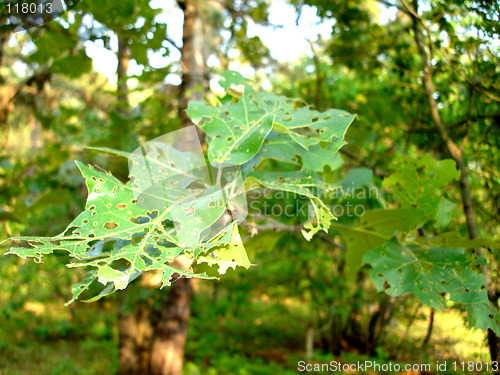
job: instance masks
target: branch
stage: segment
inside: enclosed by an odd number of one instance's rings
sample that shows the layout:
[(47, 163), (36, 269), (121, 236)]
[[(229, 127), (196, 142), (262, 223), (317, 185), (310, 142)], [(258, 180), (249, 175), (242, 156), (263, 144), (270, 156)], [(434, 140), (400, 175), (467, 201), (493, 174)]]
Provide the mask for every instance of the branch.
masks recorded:
[[(438, 110), (437, 103), (433, 95), (435, 90), (432, 78), (432, 71), (425, 48), (422, 34), (419, 25), (421, 24), (415, 16), (412, 16), (414, 35), (415, 42), (420, 55), (423, 72), (423, 83), (431, 113), (432, 120), (439, 134), (449, 153), (455, 162), (460, 172), (459, 183), (462, 198), (462, 202), (469, 238), (474, 239), (479, 236), (474, 213), (468, 176), (468, 170), (461, 150), (454, 141), (450, 138), (446, 128), (443, 123)], [(486, 264), (482, 268), (483, 274), (488, 285), (488, 294), (492, 293), (494, 287)], [(418, 12), (418, 0), (414, 0), (415, 12)], [(477, 250), (478, 255), (483, 256), (482, 248)]]
[(315, 235), (319, 237), (323, 240), (327, 242), (334, 247), (338, 248), (344, 252), (348, 251), (346, 250), (348, 249), (344, 246), (336, 242), (332, 239), (326, 235), (322, 233), (319, 233)]
[(178, 50), (178, 51), (182, 53), (181, 47), (178, 46), (170, 37), (166, 35), (164, 39), (166, 41)]

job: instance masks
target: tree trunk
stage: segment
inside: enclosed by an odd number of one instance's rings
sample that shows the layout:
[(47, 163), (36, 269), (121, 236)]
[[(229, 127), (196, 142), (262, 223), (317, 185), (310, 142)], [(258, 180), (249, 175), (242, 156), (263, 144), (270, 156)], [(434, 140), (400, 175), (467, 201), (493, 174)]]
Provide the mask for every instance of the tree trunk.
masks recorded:
[(182, 362), (187, 334), (187, 324), (189, 319), (192, 290), (190, 280), (181, 278), (173, 283), (168, 289), (158, 290), (151, 290), (146, 299), (136, 299), (137, 292), (136, 288), (158, 288), (159, 284), (153, 283), (142, 283), (133, 287), (122, 295), (119, 318), (119, 338), (120, 344), (119, 353), (120, 357), (119, 370), (119, 375), (182, 375)]
[(181, 120), (181, 127), (193, 125), (186, 111), (190, 100), (201, 100), (203, 95), (203, 86), (205, 81), (205, 64), (206, 55), (203, 51), (203, 33), (202, 20), (198, 12), (198, 0), (179, 0), (178, 3), (184, 13), (183, 38), (183, 44), (181, 49), (182, 59), (182, 82), (180, 88), (180, 93), (179, 116)]
[(128, 44), (128, 39), (118, 35), (118, 47), (117, 58), (118, 62), (117, 71), (117, 81), (118, 101), (122, 110), (127, 109), (129, 101), (128, 92), (128, 69), (130, 61), (130, 50)]
[[(120, 342), (120, 375), (182, 375), (183, 358), (189, 320), (192, 294), (192, 285), (190, 280), (181, 278), (165, 289), (152, 292), (150, 297), (133, 303), (132, 311), (128, 313), (122, 313), (119, 320)], [(193, 125), (186, 112), (189, 101), (202, 99), (203, 90), (196, 90), (198, 86), (203, 87), (205, 80), (205, 56), (202, 52), (202, 23), (198, 13), (196, 0), (177, 1), (184, 13), (183, 44), (181, 51), (182, 74), (178, 112), (181, 120), (181, 128)], [(176, 258), (177, 267), (187, 268), (186, 261)]]
[[(159, 290), (160, 284), (157, 273), (150, 273), (142, 276), (139, 285), (132, 285), (120, 294), (119, 333), (119, 375), (181, 375), (184, 350), (187, 334), (187, 328), (190, 311), (192, 291), (190, 279), (181, 278), (177, 280), (163, 290)], [(177, 258), (172, 265), (177, 268), (184, 268), (188, 267), (187, 258)]]

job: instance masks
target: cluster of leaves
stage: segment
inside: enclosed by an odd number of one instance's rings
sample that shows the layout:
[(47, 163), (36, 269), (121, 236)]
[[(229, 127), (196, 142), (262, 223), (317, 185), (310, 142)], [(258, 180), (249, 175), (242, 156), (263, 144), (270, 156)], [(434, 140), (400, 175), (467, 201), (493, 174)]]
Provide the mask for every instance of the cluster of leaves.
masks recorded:
[(358, 224), (354, 226), (335, 224), (335, 229), (341, 233), (347, 244), (346, 264), (352, 272), (364, 262), (370, 266), (370, 274), (378, 290), (383, 291), (391, 296), (400, 296), (407, 293), (412, 293), (423, 303), (437, 309), (446, 308), (448, 300), (465, 305), (468, 312), (470, 325), (485, 330), (490, 328), (500, 333), (500, 316), (488, 300), (486, 279), (480, 269), (486, 264), (486, 259), (467, 249), (477, 248), (483, 246), (496, 246), (493, 241), (482, 238), (472, 240), (464, 239), (460, 233), (455, 231), (440, 233), (437, 229), (441, 230), (449, 225), (453, 215), (454, 205), (440, 193), (441, 189), (453, 180), (458, 179), (458, 173), (452, 160), (437, 161), (429, 156), (422, 156), (418, 158), (404, 157), (397, 158), (393, 164), (394, 173), (383, 180), (383, 187), (391, 190), (399, 207), (388, 209), (367, 211)]
[[(212, 107), (201, 102), (191, 102), (187, 112), (206, 134), (209, 162), (220, 170), (228, 164), (242, 168), (242, 178), (221, 188), (219, 175), (211, 180), (217, 180), (217, 186), (207, 186), (195, 183), (198, 179), (183, 175), (181, 180), (175, 180), (175, 188), (146, 193), (138, 187), (137, 181), (122, 182), (107, 172), (76, 162), (85, 180), (89, 194), (84, 211), (58, 236), (45, 238), (31, 237), (15, 237), (23, 246), (10, 248), (9, 254), (41, 261), (42, 257), (57, 250), (67, 251), (72, 259), (68, 267), (83, 267), (89, 271), (87, 279), (73, 286), (73, 301), (98, 281), (105, 286), (90, 301), (124, 288), (134, 279), (145, 271), (158, 270), (162, 271), (162, 286), (168, 286), (175, 277), (214, 278), (206, 273), (195, 273), (190, 266), (195, 262), (219, 266), (218, 273), (223, 274), (228, 267), (242, 266), (247, 268), (251, 265), (243, 246), (236, 221), (228, 220), (226, 214), (233, 209), (230, 201), (235, 182), (240, 180), (247, 189), (262, 187), (291, 192), (309, 199), (315, 215), (305, 226), (303, 233), (307, 240), (320, 230), (328, 231), (333, 215), (321, 199), (321, 194), (334, 187), (323, 181), (321, 174), (323, 167), (335, 160), (337, 151), (344, 145), (344, 135), (355, 116), (333, 109), (322, 114), (307, 107), (300, 107), (284, 97), (254, 91), (244, 78), (236, 72), (225, 72), (221, 85), (229, 92), (217, 107)], [(184, 153), (177, 161), (167, 153), (164, 157), (158, 158), (150, 154), (144, 156), (146, 165), (157, 164), (168, 178), (169, 171), (197, 156)], [(267, 159), (279, 160), (288, 166), (284, 172), (266, 171)], [(194, 190), (196, 199), (188, 199), (185, 195), (173, 205), (170, 196), (177, 190)], [(154, 195), (157, 207), (148, 207), (143, 204), (144, 194)], [(133, 154), (107, 149), (103, 151), (126, 157), (134, 164)], [(244, 87), (242, 96), (229, 94), (232, 85)], [(188, 268), (175, 263), (181, 257), (188, 260)], [(215, 223), (221, 229), (213, 233)]]

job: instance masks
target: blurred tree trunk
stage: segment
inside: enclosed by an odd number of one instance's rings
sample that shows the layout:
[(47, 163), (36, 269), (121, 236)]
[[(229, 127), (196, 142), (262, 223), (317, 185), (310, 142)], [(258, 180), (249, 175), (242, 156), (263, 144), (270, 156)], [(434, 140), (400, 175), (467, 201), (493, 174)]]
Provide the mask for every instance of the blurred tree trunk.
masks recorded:
[(117, 71), (117, 81), (118, 101), (120, 105), (121, 109), (127, 109), (129, 102), (128, 75), (128, 71), (130, 60), (130, 50), (128, 44), (128, 39), (120, 35), (118, 37), (118, 47), (117, 58), (118, 62)]
[[(120, 375), (182, 375), (183, 358), (191, 306), (192, 287), (190, 279), (180, 278), (167, 288), (152, 292), (150, 297), (132, 304), (132, 311), (121, 313), (119, 319), (120, 351)], [(196, 88), (203, 87), (205, 80), (205, 59), (202, 49), (202, 21), (197, 11), (197, 0), (179, 0), (178, 3), (184, 14), (183, 39), (183, 45), (181, 50), (182, 76), (178, 111), (182, 127), (193, 125), (185, 111), (190, 100), (202, 100), (203, 91)], [(184, 259), (176, 259), (176, 267), (186, 268), (190, 265)], [(126, 311), (128, 301), (123, 301), (121, 311)], [(151, 285), (152, 288), (160, 285)]]
[(203, 48), (203, 28), (202, 19), (198, 13), (199, 6), (197, 0), (179, 0), (178, 3), (184, 13), (183, 38), (183, 44), (181, 49), (182, 59), (182, 81), (180, 89), (179, 117), (181, 120), (181, 127), (185, 127), (193, 125), (186, 111), (189, 101), (194, 100), (201, 100), (203, 96), (203, 88), (205, 81), (206, 57)]
[[(4, 47), (7, 37), (1, 34), (0, 35), (0, 68), (3, 64), (4, 48)], [(1, 85), (4, 81), (2, 76), (0, 74), (0, 83)]]
[[(154, 273), (143, 277), (139, 286), (135, 286), (122, 293), (119, 317), (119, 335), (120, 349), (119, 375), (182, 375), (182, 366), (185, 342), (187, 335), (187, 325), (190, 314), (191, 292), (192, 294), (191, 284), (188, 279), (182, 278), (176, 281), (169, 287), (158, 291), (160, 285)], [(142, 293), (138, 289), (149, 288), (147, 298), (137, 297)], [(178, 263), (175, 267), (182, 267), (182, 262)]]

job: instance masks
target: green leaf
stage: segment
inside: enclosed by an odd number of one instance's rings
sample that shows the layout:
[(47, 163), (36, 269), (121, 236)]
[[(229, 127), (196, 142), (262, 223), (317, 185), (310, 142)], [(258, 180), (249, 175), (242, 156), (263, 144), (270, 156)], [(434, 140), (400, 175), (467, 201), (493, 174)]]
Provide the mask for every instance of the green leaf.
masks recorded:
[(440, 189), (453, 180), (458, 178), (459, 173), (455, 166), (455, 162), (449, 159), (437, 161), (426, 154), (417, 158), (405, 157), (397, 158), (392, 167), (396, 171), (390, 176), (383, 180), (383, 188), (391, 188), (395, 196), (399, 198), (403, 207), (417, 207), (427, 213), (429, 217), (433, 217), (439, 207), (441, 200), (441, 194)]
[[(176, 258), (184, 254), (193, 259), (209, 250), (213, 251), (218, 247), (224, 248), (233, 242), (241, 242), (239, 236), (232, 229), (234, 224), (229, 225), (216, 240), (209, 240), (207, 245), (191, 242), (191, 246), (181, 246), (181, 239), (196, 227), (190, 220), (199, 218), (194, 215), (181, 224), (186, 224), (186, 230), (177, 231), (171, 219), (174, 209), (183, 210), (182, 206), (173, 206), (160, 210), (149, 210), (140, 206), (134, 196), (134, 189), (130, 183), (124, 184), (110, 174), (82, 164), (76, 163), (85, 178), (89, 194), (85, 209), (68, 227), (63, 234), (50, 238), (40, 238), (22, 237), (17, 239), (28, 242), (29, 247), (11, 248), (8, 254), (15, 254), (24, 258), (31, 257), (41, 260), (42, 255), (49, 254), (56, 250), (66, 250), (73, 259), (68, 267), (88, 267), (96, 269), (92, 276), (73, 287), (73, 302), (96, 279), (108, 288), (92, 300), (107, 294), (113, 290), (123, 289), (140, 273), (152, 270), (162, 270), (163, 287), (169, 285), (174, 275), (181, 275), (185, 277), (213, 278), (205, 274), (196, 274), (191, 270), (178, 269), (171, 265)], [(199, 229), (206, 228), (207, 222), (213, 222), (225, 205), (213, 207), (218, 212), (215, 216), (211, 213), (204, 212)], [(198, 200), (193, 205), (209, 205), (210, 201)], [(226, 267), (227, 259), (221, 259), (221, 267)], [(244, 250), (240, 244), (236, 249), (239, 254)]]
[(245, 184), (247, 191), (260, 187), (265, 187), (277, 190), (287, 191), (305, 197), (309, 198), (311, 206), (310, 213), (314, 214), (313, 220), (306, 224), (305, 228), (302, 232), (305, 238), (309, 240), (320, 230), (327, 232), (334, 217), (330, 210), (319, 197), (322, 192), (326, 192), (335, 189), (335, 187), (324, 182), (321, 179), (316, 173), (309, 171), (276, 172), (254, 171), (249, 174), (245, 180)]
[(228, 268), (236, 269), (236, 266), (240, 266), (247, 269), (251, 266), (251, 262), (249, 260), (238, 231), (238, 226), (234, 223), (231, 230), (231, 240), (224, 246), (219, 247), (215, 250), (206, 255), (198, 257), (197, 263), (208, 263), (210, 266), (215, 264), (219, 266), (218, 270), (219, 274), (225, 274)]
[[(275, 144), (271, 139), (268, 143), (270, 147), (276, 149), (270, 152), (271, 157), (284, 158), (283, 152), (291, 157), (305, 155), (303, 151), (298, 152), (296, 148), (283, 146), (283, 143), (291, 141), (305, 150), (310, 150), (310, 146), (318, 146), (312, 150), (316, 155), (321, 155), (321, 165), (313, 155), (309, 155), (304, 158), (303, 167), (315, 166), (311, 170), (322, 170), (323, 165), (331, 163), (328, 156), (332, 157), (345, 143), (344, 138), (346, 131), (356, 116), (346, 112), (334, 109), (321, 113), (308, 107), (297, 108), (293, 101), (289, 100), (285, 97), (267, 93), (258, 93), (249, 86), (241, 75), (235, 72), (227, 72), (221, 84), (227, 90), (231, 84), (239, 85), (243, 83), (244, 87), (243, 95), (237, 103), (227, 103), (215, 108), (209, 106), (200, 101), (190, 103), (187, 112), (191, 119), (211, 138), (208, 150), (209, 160), (213, 163), (228, 163), (240, 165), (249, 161), (260, 151), (271, 130), (284, 133), (277, 138)], [(259, 157), (261, 159), (267, 157), (263, 151)], [(332, 167), (338, 164), (338, 159), (332, 163)]]
[(339, 231), (346, 242), (347, 246), (346, 261), (346, 267), (349, 272), (355, 272), (361, 265), (361, 260), (366, 252), (382, 246), (384, 242), (399, 233), (409, 231), (423, 221), (423, 214), (420, 210), (412, 208), (399, 208), (401, 209), (383, 210), (375, 210), (367, 211), (361, 219), (360, 225), (356, 226), (349, 226), (338, 224), (334, 224), (334, 228)]
[(430, 248), (422, 249), (404, 246), (394, 242), (386, 242), (384, 247), (368, 252), (363, 258), (363, 262), (369, 264), (373, 269), (369, 272), (379, 291), (384, 291), (391, 296), (397, 296), (407, 293), (412, 293), (421, 301), (429, 306), (441, 309), (445, 307), (445, 294), (449, 294), (452, 301), (465, 304), (479, 304), (488, 302), (486, 287), (486, 282), (483, 275), (472, 270), (479, 260), (471, 258), (464, 249), (452, 248)]
[(90, 272), (87, 278), (83, 281), (79, 282), (72, 286), (72, 291), (73, 297), (70, 301), (66, 302), (65, 306), (67, 306), (76, 301), (83, 292), (88, 289), (91, 283), (97, 279), (97, 276), (95, 272)]
[(436, 216), (436, 229), (440, 229), (444, 228), (448, 226), (452, 218), (453, 214), (453, 209), (455, 205), (455, 204), (451, 202), (444, 198), (442, 198), (437, 209)]
[(324, 167), (328, 166), (332, 171), (341, 167), (343, 160), (338, 152), (338, 147), (331, 143), (317, 144), (310, 146), (308, 150), (302, 147), (291, 138), (290, 135), (272, 131), (264, 143), (261, 149), (253, 159), (248, 164), (247, 168), (256, 169), (263, 160), (270, 159), (278, 160), (295, 166), (300, 170), (308, 170), (316, 172), (323, 172)]
[(269, 94), (264, 97), (264, 102), (272, 102), (274, 105), (269, 107), (279, 111), (275, 119), (275, 130), (282, 131), (290, 135), (293, 140), (306, 149), (323, 141), (333, 143), (333, 149), (339, 150), (345, 143), (344, 138), (347, 130), (354, 120), (356, 116), (344, 111), (334, 109), (328, 110), (322, 113), (306, 107), (295, 109), (287, 102), (282, 108), (281, 103), (270, 100), (271, 96)]
[(220, 86), (226, 90), (228, 90), (231, 86), (232, 85), (236, 85), (236, 86), (250, 82), (252, 82), (250, 80), (245, 78), (239, 73), (235, 71), (227, 71), (219, 75), (223, 78), (223, 79), (219, 81)]
[(493, 248), (500, 247), (500, 241), (496, 241), (492, 239), (480, 237), (474, 239), (464, 238), (460, 233), (452, 231), (440, 234), (435, 237), (428, 240), (427, 242), (432, 246), (447, 247), (475, 248), (484, 247), (489, 247)]
[(355, 189), (359, 187), (373, 184), (373, 172), (371, 169), (363, 168), (354, 168), (349, 171), (340, 184), (343, 190), (351, 189)]
[(253, 107), (249, 110), (251, 98), (255, 96), (247, 86), (245, 90), (245, 94), (240, 102), (233, 104), (226, 104), (220, 107), (213, 108), (198, 101), (190, 102), (187, 112), (194, 122), (199, 124), (200, 128), (211, 138), (208, 149), (209, 161), (214, 164), (229, 164), (240, 165), (246, 162), (256, 155), (273, 126), (274, 115), (267, 113), (262, 109)]
[(488, 301), (482, 303), (470, 304), (466, 305), (466, 309), (468, 317), (468, 322), (470, 327), (475, 327), (487, 331), (488, 328), (494, 331), (498, 335), (500, 335), (500, 314), (498, 308)]
[(79, 77), (84, 74), (90, 72), (92, 69), (92, 61), (86, 54), (85, 50), (81, 48), (76, 54), (72, 54), (68, 56), (55, 60), (52, 65), (52, 69), (53, 73), (62, 74), (74, 79)]

